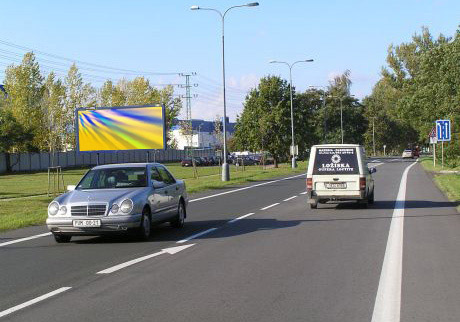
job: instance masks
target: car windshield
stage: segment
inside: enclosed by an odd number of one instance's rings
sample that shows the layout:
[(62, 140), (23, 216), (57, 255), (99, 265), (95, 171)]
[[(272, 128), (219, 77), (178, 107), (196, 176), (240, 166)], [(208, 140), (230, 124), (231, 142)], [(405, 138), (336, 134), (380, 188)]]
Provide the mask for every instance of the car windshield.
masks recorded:
[(122, 188), (143, 187), (147, 186), (146, 173), (146, 167), (128, 167), (124, 168), (106, 168), (90, 170), (75, 188), (80, 190), (87, 189), (101, 189)]

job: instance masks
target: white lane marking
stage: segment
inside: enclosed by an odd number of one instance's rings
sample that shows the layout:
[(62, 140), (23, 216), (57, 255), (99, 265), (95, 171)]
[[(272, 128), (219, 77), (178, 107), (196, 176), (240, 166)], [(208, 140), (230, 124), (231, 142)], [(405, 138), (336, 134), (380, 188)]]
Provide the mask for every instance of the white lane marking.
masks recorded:
[(277, 182), (291, 179), (307, 175), (304, 173), (299, 175), (298, 175), (280, 179), (262, 183), (257, 184), (245, 187), (232, 190), (207, 196), (189, 200), (189, 202), (194, 202), (203, 200), (215, 197), (232, 193), (249, 189), (269, 184)]
[(306, 191), (301, 193), (300, 194), (300, 195), (304, 195), (308, 193)]
[(195, 245), (196, 244), (188, 244), (190, 245), (178, 246), (164, 249), (159, 252), (151, 254), (138, 258), (119, 264), (101, 271), (97, 272), (97, 274), (109, 274), (114, 272), (141, 262), (157, 256), (168, 253), (169, 254), (175, 254), (183, 250)]
[(212, 228), (207, 230), (193, 235), (184, 239), (178, 241), (175, 243), (183, 243), (188, 242), (188, 241), (204, 235), (216, 230), (218, 229), (216, 228)]
[(368, 164), (372, 167), (377, 167), (385, 163), (370, 163)]
[(17, 243), (34, 239), (51, 235), (53, 233), (49, 232), (47, 233), (45, 233), (32, 236), (18, 239), (13, 240), (6, 242), (0, 243), (0, 247), (1, 247)]
[(284, 201), (286, 202), (287, 201), (291, 200), (295, 198), (297, 198), (297, 194), (296, 196), (293, 196), (283, 200)]
[(416, 164), (415, 162), (404, 170), (400, 184), (395, 206), (392, 217), (382, 269), (379, 282), (372, 318), (372, 322), (400, 322), (401, 300), (402, 266), (403, 244), (404, 218), (404, 210), (406, 191), (407, 178), (410, 168)]
[(280, 204), (281, 203), (275, 203), (273, 204), (272, 204), (268, 206), (262, 208), (259, 210), (265, 210), (271, 208)]
[(63, 292), (67, 291), (68, 290), (72, 288), (70, 287), (63, 287), (51, 292), (50, 292), (38, 297), (31, 300), (18, 305), (8, 309), (0, 312), (0, 318), (10, 314), (27, 307), (44, 300)]
[(248, 214), (238, 217), (232, 220), (228, 221), (228, 223), (233, 223), (240, 220), (250, 216), (254, 215), (254, 213), (248, 213)]

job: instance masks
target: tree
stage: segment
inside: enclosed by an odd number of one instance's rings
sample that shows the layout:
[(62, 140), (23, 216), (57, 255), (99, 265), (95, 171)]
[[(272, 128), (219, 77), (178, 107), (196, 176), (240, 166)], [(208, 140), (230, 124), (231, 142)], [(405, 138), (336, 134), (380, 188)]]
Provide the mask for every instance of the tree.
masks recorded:
[(46, 147), (46, 130), (43, 126), (45, 117), (42, 104), (43, 90), (44, 90), (43, 81), (38, 64), (33, 53), (26, 53), (20, 65), (16, 66), (12, 65), (7, 68), (5, 74), (5, 88), (8, 94), (8, 97), (5, 103), (5, 108), (10, 111), (19, 124), (23, 127), (25, 131), (33, 134), (32, 143), (28, 146), (33, 150), (38, 150)]
[[(451, 38), (440, 35), (435, 40), (427, 28), (422, 28), (421, 34), (415, 34), (410, 42), (401, 44), (397, 46), (389, 45), (387, 60), (387, 66), (382, 69), (381, 78), (374, 87), (372, 94), (365, 101), (367, 118), (376, 116), (376, 130), (383, 119), (385, 127), (381, 130), (394, 137), (385, 137), (384, 141), (392, 145), (392, 148), (401, 150), (411, 144), (418, 144), (427, 142), (427, 136), (437, 118), (448, 118), (453, 120), (453, 132), (459, 132), (460, 112), (460, 71), (458, 62), (460, 61), (460, 31), (457, 30), (455, 37)], [(366, 142), (369, 143), (369, 139), (371, 128), (366, 134)], [(391, 142), (396, 136), (398, 142)], [(376, 134), (380, 137), (381, 133)]]
[(279, 161), (287, 158), (291, 141), (290, 130), (290, 90), (287, 81), (275, 76), (268, 76), (261, 79), (257, 88), (252, 89), (247, 96), (244, 104), (244, 108), (242, 113), (237, 120), (235, 135), (235, 141), (238, 147), (245, 150), (258, 151), (265, 150), (272, 154), (276, 168)]
[(14, 147), (18, 151), (27, 151), (31, 148), (30, 143), (32, 140), (33, 136), (32, 132), (25, 129), (23, 125), (18, 122), (11, 111), (4, 109), (0, 109), (0, 152), (11, 152)]
[(48, 132), (47, 137), (47, 142), (49, 151), (61, 150), (65, 147), (63, 145), (66, 134), (66, 130), (64, 121), (66, 112), (65, 108), (66, 90), (61, 80), (56, 78), (55, 74), (52, 71), (47, 78), (44, 87), (43, 104), (47, 116), (46, 121), (46, 127)]
[(218, 149), (222, 149), (223, 145), (223, 124), (222, 119), (220, 115), (216, 115), (215, 119), (214, 120), (214, 127), (213, 132), (215, 136), (217, 143), (216, 148)]
[(76, 109), (84, 107), (84, 96), (85, 94), (84, 89), (84, 85), (82, 77), (76, 65), (72, 64), (65, 79), (66, 96), (65, 103), (65, 111), (63, 117), (64, 129), (65, 133), (64, 142), (66, 151), (69, 146), (73, 150), (76, 144), (75, 137), (75, 113)]

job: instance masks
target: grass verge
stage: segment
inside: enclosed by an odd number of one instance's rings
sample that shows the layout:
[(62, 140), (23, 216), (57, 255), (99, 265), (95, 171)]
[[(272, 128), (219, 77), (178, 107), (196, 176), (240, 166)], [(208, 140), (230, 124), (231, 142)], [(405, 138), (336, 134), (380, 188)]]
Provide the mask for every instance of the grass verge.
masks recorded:
[[(0, 231), (10, 230), (33, 225), (40, 225), (44, 224), (47, 216), (47, 206), (54, 197), (47, 197), (48, 184), (47, 173), (40, 172), (35, 173), (0, 175)], [(262, 180), (271, 178), (298, 174), (306, 171), (306, 162), (299, 162), (297, 169), (291, 169), (290, 164), (280, 164), (279, 168), (268, 168), (264, 170), (259, 166), (247, 166), (244, 171), (233, 166), (231, 167), (230, 174), (231, 180), (227, 182), (221, 182), (220, 167), (208, 167), (198, 168), (198, 173), (199, 177), (195, 180), (192, 168), (184, 168), (177, 164), (165, 164), (176, 178), (184, 179), (186, 183), (188, 192), (193, 193), (212, 189), (216, 189), (243, 184), (248, 182)], [(78, 182), (87, 170), (85, 169), (74, 169), (63, 171), (65, 185), (78, 183)]]
[[(436, 184), (446, 195), (450, 201), (456, 202), (460, 202), (460, 175), (455, 173), (448, 173), (440, 174), (435, 172), (443, 170), (451, 170), (456, 171), (460, 170), (460, 167), (450, 167), (444, 166), (444, 168), (437, 164), (436, 167), (434, 167), (432, 158), (425, 157), (420, 161), (425, 170), (433, 172), (434, 180)], [(460, 213), (460, 205), (456, 208)]]

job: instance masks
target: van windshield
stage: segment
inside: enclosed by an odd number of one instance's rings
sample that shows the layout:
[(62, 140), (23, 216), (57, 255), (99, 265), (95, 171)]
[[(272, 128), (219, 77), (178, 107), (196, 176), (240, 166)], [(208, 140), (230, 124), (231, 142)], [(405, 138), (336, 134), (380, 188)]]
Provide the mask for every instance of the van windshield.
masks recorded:
[(314, 175), (328, 174), (359, 174), (359, 169), (356, 151), (356, 148), (317, 148), (316, 153), (313, 172)]

